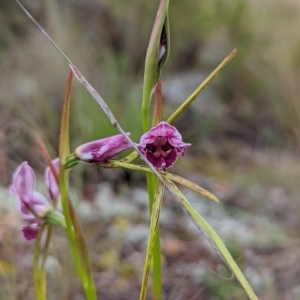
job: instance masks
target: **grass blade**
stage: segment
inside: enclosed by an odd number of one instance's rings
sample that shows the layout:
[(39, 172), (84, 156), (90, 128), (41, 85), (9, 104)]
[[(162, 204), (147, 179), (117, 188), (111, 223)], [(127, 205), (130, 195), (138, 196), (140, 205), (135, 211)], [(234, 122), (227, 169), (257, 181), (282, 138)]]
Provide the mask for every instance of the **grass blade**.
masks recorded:
[(155, 194), (150, 221), (150, 225), (148, 241), (148, 245), (147, 249), (143, 275), (141, 291), (140, 296), (140, 300), (145, 300), (146, 298), (147, 289), (150, 269), (153, 255), (153, 251), (155, 242), (155, 239), (157, 235), (157, 231), (159, 222), (159, 217), (161, 209), (163, 199), (164, 191), (164, 184), (163, 186), (161, 182), (158, 182)]
[(254, 292), (252, 288), (237, 265), (235, 261), (221, 239), (211, 227), (191, 205), (184, 195), (182, 193), (173, 182), (168, 179), (168, 184), (174, 191), (173, 195), (176, 194), (176, 198), (182, 206), (196, 226), (202, 233), (215, 250), (218, 252), (221, 257), (231, 270), (244, 289), (248, 296), (252, 300), (258, 300), (258, 299)]
[(218, 203), (219, 203), (219, 201), (216, 196), (211, 193), (207, 190), (194, 183), (187, 179), (177, 175), (166, 172), (165, 172), (161, 174), (163, 175), (163, 177), (167, 179), (180, 184), (192, 190), (209, 199)]
[(234, 49), (218, 66), (199, 86), (179, 107), (167, 120), (166, 122), (171, 123), (193, 102), (198, 96), (207, 86), (218, 74), (231, 60), (235, 55), (236, 53), (236, 49)]

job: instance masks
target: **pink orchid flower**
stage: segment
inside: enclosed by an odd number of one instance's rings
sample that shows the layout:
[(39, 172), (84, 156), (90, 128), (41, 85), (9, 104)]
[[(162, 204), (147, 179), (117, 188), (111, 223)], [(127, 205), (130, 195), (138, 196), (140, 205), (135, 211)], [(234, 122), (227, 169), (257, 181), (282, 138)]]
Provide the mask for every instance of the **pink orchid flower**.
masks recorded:
[(152, 164), (155, 168), (162, 169), (166, 169), (171, 167), (175, 163), (177, 159), (179, 154), (183, 157), (186, 149), (191, 146), (191, 144), (183, 142), (181, 134), (179, 133), (177, 129), (166, 122), (160, 122), (158, 125), (152, 128), (141, 137), (140, 141), (137, 145), (139, 149), (146, 157)]
[[(16, 170), (13, 175), (13, 180), (12, 184), (10, 188), (10, 192), (15, 196), (18, 202), (18, 208), (23, 220), (27, 222), (27, 225), (23, 226), (22, 230), (24, 238), (29, 241), (37, 238), (38, 231), (42, 223), (42, 219), (48, 211), (52, 209), (45, 197), (41, 194), (35, 191), (35, 187), (36, 179), (33, 169), (29, 166), (27, 162), (23, 162)], [(45, 175), (46, 183), (51, 199), (52, 200), (56, 200), (59, 195), (59, 191), (56, 182), (52, 173), (49, 168), (48, 172), (46, 169)], [(58, 159), (53, 161), (54, 166), (57, 167), (58, 165)], [(32, 212), (33, 210), (39, 217), (38, 219)]]

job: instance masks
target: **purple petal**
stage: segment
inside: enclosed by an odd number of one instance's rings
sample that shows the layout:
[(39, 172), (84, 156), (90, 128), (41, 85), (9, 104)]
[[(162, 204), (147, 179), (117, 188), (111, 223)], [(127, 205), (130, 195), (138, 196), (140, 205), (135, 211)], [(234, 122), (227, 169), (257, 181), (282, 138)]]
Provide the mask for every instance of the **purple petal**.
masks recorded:
[(10, 190), (13, 194), (18, 196), (18, 197), (21, 202), (30, 203), (35, 185), (35, 176), (34, 172), (27, 162), (23, 162), (16, 170), (13, 175), (13, 182), (11, 187)]
[(183, 157), (187, 148), (191, 146), (191, 144), (187, 144), (189, 145), (181, 148), (177, 148), (175, 149), (179, 152), (177, 153), (181, 153), (179, 154)]
[(150, 129), (149, 131), (142, 135), (139, 146), (140, 145), (144, 145), (153, 143), (154, 139), (159, 136), (168, 137), (166, 138), (171, 139), (175, 141), (178, 140), (182, 141), (182, 137), (181, 135), (176, 128), (168, 123), (163, 121), (164, 122), (161, 122), (156, 126)]
[(25, 202), (20, 202), (19, 206), (19, 210), (24, 220), (33, 222), (34, 221), (38, 222), (39, 221), (31, 212), (28, 208), (28, 206), (31, 206), (36, 212), (39, 216), (43, 217), (48, 210), (49, 210), (50, 206), (48, 202), (45, 197), (41, 194), (35, 191), (34, 190), (30, 204), (24, 203)]
[(23, 226), (22, 227), (22, 231), (24, 238), (28, 241), (36, 240), (40, 226), (40, 224), (34, 223), (29, 225)]
[(158, 169), (165, 168), (165, 166), (166, 164), (164, 159), (163, 156), (155, 157), (151, 152), (147, 151), (145, 155), (148, 160), (154, 167)]
[[(48, 190), (51, 200), (55, 200), (58, 198), (59, 194), (59, 188), (50, 167), (48, 166), (45, 170), (45, 174), (44, 174), (46, 186), (47, 186)], [(59, 159), (57, 158), (53, 160), (52, 159), (52, 163), (58, 174), (59, 172)]]
[(37, 213), (40, 217), (44, 216), (47, 211), (51, 208), (48, 202), (45, 197), (41, 194), (35, 191), (34, 190), (33, 195), (32, 202), (33, 208)]
[(153, 136), (164, 136), (170, 138), (175, 138), (179, 140), (182, 140), (182, 137), (178, 130), (173, 126), (166, 122), (160, 122), (157, 126), (152, 128), (150, 131)]
[(151, 152), (147, 151), (146, 153), (146, 157), (149, 161), (155, 168), (162, 169), (162, 168), (166, 169), (172, 167), (176, 161), (178, 156), (177, 151), (174, 149), (170, 151), (166, 157), (165, 155), (165, 157), (161, 155), (157, 157), (152, 154)]
[(167, 168), (165, 169), (172, 167), (177, 160), (178, 155), (176, 150), (174, 149), (172, 149), (168, 154), (165, 158), (164, 156), (165, 164), (164, 168)]
[(138, 149), (145, 155), (147, 151), (146, 149), (146, 145), (148, 144), (143, 145), (143, 143), (141, 144), (142, 143), (138, 144), (137, 145)]
[[(87, 143), (80, 146), (75, 150), (76, 157), (80, 160), (92, 162), (104, 162), (119, 154), (132, 146), (127, 142), (122, 134), (117, 135), (98, 140)], [(129, 135), (131, 133), (126, 133)]]
[(187, 148), (191, 146), (191, 144), (189, 143), (185, 143), (174, 138), (169, 138), (169, 143), (176, 149), (179, 154), (183, 157)]

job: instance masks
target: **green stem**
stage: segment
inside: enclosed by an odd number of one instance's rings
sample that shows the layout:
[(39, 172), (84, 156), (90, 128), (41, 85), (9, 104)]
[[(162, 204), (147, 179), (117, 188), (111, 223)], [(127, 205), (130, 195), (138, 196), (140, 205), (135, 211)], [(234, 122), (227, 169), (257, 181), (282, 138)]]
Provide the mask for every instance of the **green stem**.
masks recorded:
[[(160, 239), (159, 228), (157, 228), (157, 232), (155, 240), (154, 248), (153, 253), (153, 286), (155, 298), (157, 300), (161, 300), (161, 255), (159, 239)], [(148, 129), (149, 131), (150, 121), (149, 123), (150, 118), (149, 114), (150, 102), (152, 90), (152, 85), (151, 84), (152, 80), (151, 76), (149, 71), (145, 66), (144, 87), (143, 94), (142, 111), (142, 115), (143, 129), (145, 133)], [(155, 178), (154, 174), (147, 174), (147, 188), (149, 201), (149, 205), (150, 219), (151, 217), (152, 207), (154, 199), (155, 189), (157, 182), (156, 178)]]
[[(153, 289), (155, 297), (156, 300), (160, 300), (161, 298), (161, 260), (160, 239), (160, 235), (159, 224), (158, 224), (155, 235), (155, 238), (153, 250)], [(155, 192), (158, 181), (154, 174), (148, 173), (146, 174), (147, 182), (147, 187), (149, 200), (149, 204), (150, 220), (152, 214), (154, 199)]]
[(86, 293), (89, 295), (87, 299), (97, 299), (96, 293), (96, 289), (91, 265), (89, 257), (88, 249), (86, 241), (84, 237), (84, 233), (81, 225), (75, 215), (73, 208), (71, 214), (73, 215), (72, 219), (75, 230), (76, 240), (77, 238), (77, 244), (80, 251), (81, 258), (81, 262), (83, 265), (84, 270), (87, 277)]
[[(153, 286), (155, 298), (157, 300), (161, 300), (161, 255), (159, 239), (160, 239), (159, 233), (159, 229), (158, 227), (155, 241), (153, 253), (153, 282), (154, 282)], [(143, 94), (142, 111), (142, 115), (143, 129), (145, 133), (148, 129), (149, 131), (150, 121), (149, 123), (150, 118), (149, 114), (150, 102), (153, 85), (151, 85), (153, 79), (148, 77), (151, 77), (149, 70), (145, 66), (144, 87)], [(154, 174), (147, 174), (147, 188), (149, 201), (149, 205), (150, 219), (151, 217), (152, 207), (154, 199), (155, 189), (157, 181), (155, 178)]]
[(42, 234), (47, 224), (43, 223), (40, 228), (38, 232), (37, 239), (35, 244), (34, 257), (34, 279), (36, 295), (36, 299), (39, 300), (46, 300), (46, 286), (45, 281), (46, 277), (45, 274), (45, 270), (43, 266), (40, 268), (39, 264), (40, 248)]
[(73, 207), (68, 195), (68, 178), (69, 170), (65, 170), (65, 164), (67, 159), (70, 154), (69, 137), (69, 123), (70, 97), (73, 72), (70, 71), (67, 83), (61, 123), (61, 127), (59, 149), (59, 159), (60, 163), (59, 174), (59, 180), (61, 199), (63, 211), (65, 217), (67, 233), (75, 267), (80, 279), (88, 300), (97, 300), (96, 291), (90, 264), (83, 231), (77, 218)]
[[(159, 217), (161, 209), (164, 191), (164, 187), (161, 182), (158, 182), (157, 187), (155, 194), (155, 198), (153, 203), (151, 216), (150, 221), (149, 233), (147, 249), (144, 268), (143, 274), (142, 285), (140, 296), (140, 300), (145, 300), (147, 293), (147, 288), (151, 264), (153, 260), (153, 252), (156, 238), (158, 231), (157, 229), (159, 224)], [(154, 281), (154, 297), (157, 293)]]
[(41, 269), (44, 269), (45, 267), (46, 260), (48, 255), (48, 252), (50, 244), (52, 231), (53, 228), (52, 225), (48, 225), (47, 230), (47, 236), (46, 238), (45, 247), (43, 255), (43, 261), (42, 259)]
[(66, 229), (70, 247), (74, 262), (76, 270), (86, 294), (88, 299), (94, 299), (89, 297), (86, 289), (87, 285), (87, 277), (84, 271), (83, 267), (81, 263), (81, 259), (78, 247), (77, 246), (75, 233), (71, 218), (69, 209), (68, 188), (67, 177), (66, 172), (64, 168), (60, 168), (60, 174), (59, 172), (60, 182), (60, 188), (61, 200), (63, 209), (63, 213), (65, 217), (66, 223)]
[[(150, 129), (150, 105), (152, 92), (157, 82), (157, 68), (159, 45), (162, 27), (165, 20), (160, 18), (167, 13), (168, 5), (168, 1), (161, 1), (158, 12), (156, 21), (155, 21), (148, 47), (146, 56), (144, 74), (143, 94), (142, 105), (142, 117), (143, 131), (146, 132)], [(153, 282), (154, 296), (156, 300), (161, 300), (161, 255), (159, 239), (160, 237), (158, 227), (153, 252)], [(149, 205), (150, 219), (151, 215), (157, 181), (156, 177), (152, 174), (147, 174), (147, 188), (149, 201)]]
[[(65, 169), (61, 167), (60, 172), (60, 184), (61, 200), (63, 208), (64, 216), (65, 216), (67, 233), (72, 254), (75, 266), (83, 287), (85, 291), (86, 296), (88, 300), (97, 300), (96, 291), (92, 272), (87, 251), (86, 246), (83, 235), (83, 232), (77, 223), (76, 216), (69, 198), (68, 197), (68, 192), (67, 173)], [(79, 232), (75, 233), (75, 225)], [(72, 220), (71, 213), (73, 217)]]

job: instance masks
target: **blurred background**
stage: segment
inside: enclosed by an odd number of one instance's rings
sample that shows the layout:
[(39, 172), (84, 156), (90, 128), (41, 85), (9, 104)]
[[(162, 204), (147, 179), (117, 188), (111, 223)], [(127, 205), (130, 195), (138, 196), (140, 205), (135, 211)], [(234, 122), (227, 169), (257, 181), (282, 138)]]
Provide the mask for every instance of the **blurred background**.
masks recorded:
[[(233, 49), (237, 48), (236, 56), (198, 98), (195, 103), (174, 123), (183, 135), (183, 140), (193, 145), (171, 171), (186, 177), (214, 193), (220, 200), (220, 204), (212, 203), (187, 190), (182, 189), (198, 212), (209, 222), (224, 241), (261, 299), (300, 300), (300, 198), (299, 133), (300, 119), (300, 2), (296, 0), (227, 1), (171, 0), (170, 6), (171, 53), (162, 77), (166, 119)], [(59, 127), (66, 81), (69, 70), (68, 64), (12, 0), (0, 0), (0, 228), (0, 299), (33, 299), (32, 266), (33, 245), (24, 242), (18, 229), (21, 223), (7, 191), (13, 171), (25, 159), (36, 171), (38, 179), (37, 190), (47, 193), (43, 181), (44, 161), (35, 139), (36, 131), (41, 135), (53, 158), (57, 156)], [(131, 132), (132, 139), (137, 142), (142, 133), (140, 111), (145, 53), (159, 1), (131, 0), (26, 0), (22, 2), (103, 97), (125, 130)], [(77, 166), (71, 174), (72, 197), (84, 226), (89, 246), (100, 299), (138, 299), (149, 223), (144, 175), (126, 170), (98, 170), (94, 168)], [(164, 300), (201, 299), (246, 299), (244, 292), (218, 257), (171, 196), (166, 194), (161, 219)], [(115, 134), (115, 130), (90, 95), (74, 80), (70, 120), (72, 149), (85, 142)], [(56, 230), (47, 265), (49, 299), (84, 299), (72, 265), (64, 232)]]

